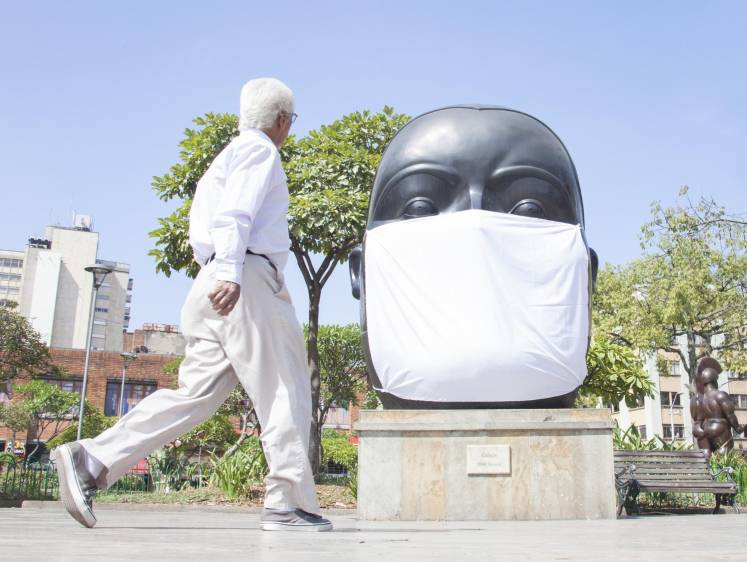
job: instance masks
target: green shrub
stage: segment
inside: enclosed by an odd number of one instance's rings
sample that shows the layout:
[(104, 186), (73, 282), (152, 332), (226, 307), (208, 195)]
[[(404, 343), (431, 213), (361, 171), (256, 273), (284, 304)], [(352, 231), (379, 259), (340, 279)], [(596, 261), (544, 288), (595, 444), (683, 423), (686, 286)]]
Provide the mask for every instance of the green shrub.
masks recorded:
[(211, 461), (212, 469), (211, 483), (219, 488), (229, 499), (237, 499), (250, 496), (252, 485), (261, 483), (268, 471), (267, 463), (258, 438), (254, 435), (246, 439), (238, 450), (231, 455), (220, 458), (213, 457)]
[[(744, 505), (747, 501), (747, 460), (741, 452), (732, 450), (723, 455), (715, 453), (711, 456), (710, 462), (711, 468), (715, 474), (720, 472), (725, 469), (731, 469), (731, 477), (736, 484), (738, 489), (737, 498), (740, 504)], [(717, 478), (721, 481), (729, 480), (726, 472), (722, 472)]]
[(216, 414), (179, 438), (183, 447), (190, 451), (203, 451), (210, 452), (223, 451), (236, 442), (238, 436), (233, 427), (228, 416), (219, 414)]
[(338, 464), (346, 468), (347, 474), (343, 482), (345, 486), (349, 489), (353, 497), (357, 499), (358, 469), (358, 447), (350, 442), (347, 433), (331, 430), (324, 430), (322, 437), (322, 465), (326, 466), (331, 462)]
[(347, 433), (331, 430), (324, 430), (322, 437), (322, 463), (325, 467), (330, 461), (345, 467), (349, 472), (357, 468), (358, 458), (358, 450), (356, 446), (349, 442), (349, 438)]

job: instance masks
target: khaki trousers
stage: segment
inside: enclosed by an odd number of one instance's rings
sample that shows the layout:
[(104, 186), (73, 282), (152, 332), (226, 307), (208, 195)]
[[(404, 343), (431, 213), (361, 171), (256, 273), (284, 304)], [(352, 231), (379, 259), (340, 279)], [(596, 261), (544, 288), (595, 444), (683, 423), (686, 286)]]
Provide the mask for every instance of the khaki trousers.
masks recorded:
[(107, 468), (106, 485), (110, 486), (140, 460), (156, 449), (175, 439), (210, 417), (239, 382), (243, 385), (252, 401), (262, 428), (261, 439), (269, 468), (266, 484), (265, 506), (278, 509), (294, 509), (298, 507), (312, 513), (320, 513), (313, 478), (307, 454), (311, 416), (310, 384), (303, 335), (281, 272), (277, 273), (263, 257), (248, 254), (245, 259), (240, 298), (229, 316), (221, 317), (212, 309), (207, 295), (215, 284), (214, 261), (201, 269), (182, 309), (181, 324), (187, 343), (184, 360), (179, 370), (177, 390), (161, 389), (142, 400), (115, 425), (95, 438), (80, 441), (87, 451)]

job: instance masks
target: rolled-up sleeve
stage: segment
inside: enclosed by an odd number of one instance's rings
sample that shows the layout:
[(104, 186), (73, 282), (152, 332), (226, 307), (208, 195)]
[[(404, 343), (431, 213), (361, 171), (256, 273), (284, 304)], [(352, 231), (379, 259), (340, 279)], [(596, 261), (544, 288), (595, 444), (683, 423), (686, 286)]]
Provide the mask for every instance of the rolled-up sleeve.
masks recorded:
[(228, 170), (225, 187), (210, 227), (210, 233), (215, 249), (216, 279), (241, 284), (242, 270), (252, 225), (263, 202), (275, 179), (277, 169), (280, 165), (278, 152), (268, 147), (254, 145), (251, 149), (233, 155)]

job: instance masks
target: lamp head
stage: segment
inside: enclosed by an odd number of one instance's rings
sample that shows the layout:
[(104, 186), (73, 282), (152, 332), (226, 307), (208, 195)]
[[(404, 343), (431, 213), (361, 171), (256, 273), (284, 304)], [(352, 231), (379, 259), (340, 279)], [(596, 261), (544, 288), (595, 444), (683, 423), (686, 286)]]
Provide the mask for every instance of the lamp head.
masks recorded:
[(93, 274), (94, 280), (94, 288), (99, 289), (104, 281), (106, 276), (114, 270), (106, 265), (96, 264), (91, 266), (85, 267), (85, 270)]

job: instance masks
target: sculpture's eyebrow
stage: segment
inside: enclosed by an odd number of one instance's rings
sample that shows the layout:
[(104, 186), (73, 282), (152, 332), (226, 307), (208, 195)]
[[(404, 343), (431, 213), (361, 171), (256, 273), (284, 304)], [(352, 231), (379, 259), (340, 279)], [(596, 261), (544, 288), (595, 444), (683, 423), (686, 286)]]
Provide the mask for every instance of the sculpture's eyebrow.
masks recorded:
[(567, 192), (569, 188), (561, 180), (551, 173), (544, 169), (526, 165), (517, 165), (519, 166), (500, 167), (494, 170), (489, 177), (491, 181), (499, 180), (505, 177), (533, 177), (541, 179), (562, 188)]
[(380, 194), (377, 199), (382, 199), (391, 187), (400, 182), (403, 178), (416, 173), (427, 173), (441, 177), (453, 185), (455, 185), (460, 181), (461, 177), (456, 168), (443, 164), (432, 162), (420, 162), (409, 165), (400, 170), (389, 179), (383, 187)]

